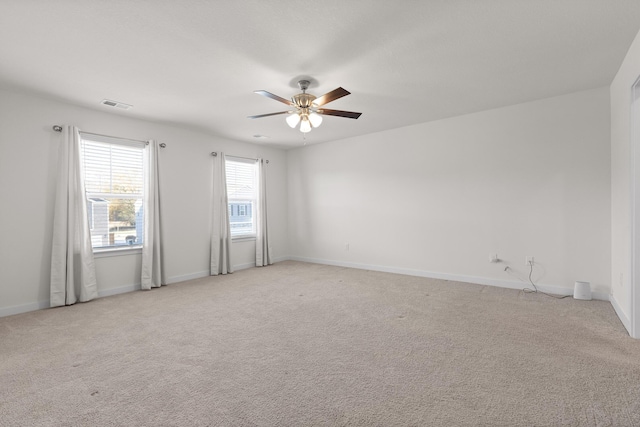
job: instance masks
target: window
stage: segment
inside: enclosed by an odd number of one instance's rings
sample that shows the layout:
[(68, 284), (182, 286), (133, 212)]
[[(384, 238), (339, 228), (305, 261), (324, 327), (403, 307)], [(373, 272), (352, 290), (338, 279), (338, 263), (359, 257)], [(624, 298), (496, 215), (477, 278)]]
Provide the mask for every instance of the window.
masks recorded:
[(107, 248), (141, 246), (143, 235), (143, 195), (144, 191), (143, 166), (143, 157), (144, 143), (81, 133), (82, 143), (82, 157), (85, 179), (87, 211), (89, 219), (92, 246), (94, 250)]
[(229, 216), (231, 235), (232, 237), (254, 237), (256, 233), (255, 217), (254, 213), (256, 204), (257, 188), (257, 164), (255, 160), (249, 160), (227, 156), (225, 164), (229, 210), (230, 216)]

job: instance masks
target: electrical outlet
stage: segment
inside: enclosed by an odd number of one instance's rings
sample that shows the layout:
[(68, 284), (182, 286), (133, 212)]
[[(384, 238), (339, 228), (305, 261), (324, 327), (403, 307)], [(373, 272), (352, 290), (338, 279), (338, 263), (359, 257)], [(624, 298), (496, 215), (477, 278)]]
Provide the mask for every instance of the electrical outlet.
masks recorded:
[(534, 257), (532, 256), (526, 256), (525, 261), (525, 265), (527, 266), (534, 265)]
[(624, 277), (622, 271), (619, 275), (619, 286), (622, 287), (624, 286)]

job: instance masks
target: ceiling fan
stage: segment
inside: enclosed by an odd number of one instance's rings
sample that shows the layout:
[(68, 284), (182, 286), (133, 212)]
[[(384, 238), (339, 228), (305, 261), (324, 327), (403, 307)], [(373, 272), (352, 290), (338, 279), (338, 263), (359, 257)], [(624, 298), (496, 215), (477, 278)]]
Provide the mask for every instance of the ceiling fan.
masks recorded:
[(310, 132), (312, 128), (316, 128), (321, 125), (322, 119), (321, 115), (328, 115), (356, 119), (363, 113), (320, 108), (330, 102), (350, 94), (348, 91), (340, 87), (321, 96), (317, 97), (306, 92), (310, 84), (309, 80), (299, 80), (298, 84), (302, 92), (293, 96), (291, 101), (264, 90), (254, 91), (256, 93), (286, 104), (294, 109), (278, 112), (251, 116), (247, 117), (253, 119), (276, 115), (287, 114), (286, 122), (291, 128), (295, 128), (300, 122), (300, 131), (304, 133)]

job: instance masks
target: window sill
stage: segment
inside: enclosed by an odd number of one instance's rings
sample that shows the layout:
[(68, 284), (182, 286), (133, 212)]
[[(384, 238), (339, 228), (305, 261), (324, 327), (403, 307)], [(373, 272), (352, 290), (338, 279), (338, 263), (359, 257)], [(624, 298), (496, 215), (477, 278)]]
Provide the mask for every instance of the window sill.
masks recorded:
[(256, 236), (254, 235), (249, 235), (245, 236), (240, 236), (232, 237), (232, 242), (254, 241), (256, 240)]
[(142, 246), (137, 246), (133, 247), (127, 247), (107, 248), (94, 250), (94, 258), (100, 258), (120, 256), (134, 255), (142, 253)]

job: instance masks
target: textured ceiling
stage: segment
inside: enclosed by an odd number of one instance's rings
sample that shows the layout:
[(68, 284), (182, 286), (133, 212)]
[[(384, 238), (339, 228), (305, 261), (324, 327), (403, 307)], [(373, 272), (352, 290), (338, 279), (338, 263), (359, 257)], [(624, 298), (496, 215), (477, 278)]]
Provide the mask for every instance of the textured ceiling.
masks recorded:
[[(307, 143), (319, 143), (607, 85), (613, 78), (640, 26), (640, 1), (636, 0), (365, 0), (327, 0), (312, 2), (285, 0), (206, 1), (202, 0), (99, 0), (0, 0), (0, 85), (26, 88), (90, 108), (114, 111), (99, 104), (104, 97), (133, 105), (134, 109), (119, 114), (195, 127), (225, 138), (283, 147), (303, 145), (302, 133), (286, 126), (283, 115), (251, 120), (246, 116), (286, 110), (285, 105), (253, 93), (258, 88), (288, 98), (299, 92), (296, 83), (301, 75), (313, 79), (309, 92), (318, 96), (341, 86), (353, 93), (329, 104), (327, 108), (363, 112), (359, 120), (326, 117), (322, 126), (307, 135)], [(253, 138), (256, 134), (268, 136), (266, 140)]]

